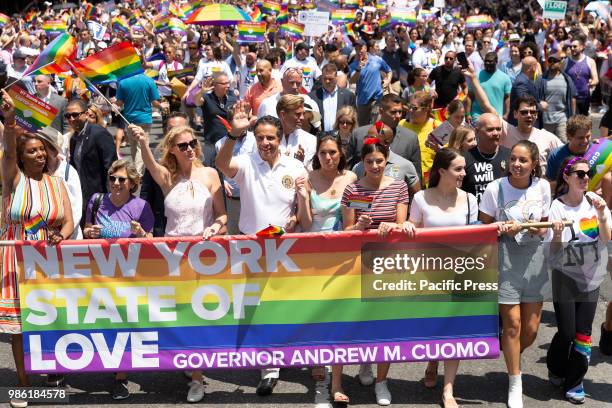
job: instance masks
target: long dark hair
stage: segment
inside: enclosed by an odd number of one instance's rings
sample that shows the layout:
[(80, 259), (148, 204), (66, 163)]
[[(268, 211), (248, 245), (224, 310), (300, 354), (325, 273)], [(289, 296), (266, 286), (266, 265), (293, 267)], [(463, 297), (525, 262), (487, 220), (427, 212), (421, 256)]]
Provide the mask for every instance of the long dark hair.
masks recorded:
[(574, 169), (577, 164), (583, 163), (589, 165), (588, 161), (581, 157), (570, 156), (565, 159), (561, 164), (557, 175), (556, 184), (554, 194), (554, 198), (557, 198), (568, 192), (569, 187), (567, 183), (564, 178), (564, 175), (569, 175)]
[(438, 150), (434, 158), (432, 166), (430, 170), (429, 181), (428, 187), (431, 188), (435, 187), (439, 184), (440, 178), (440, 170), (449, 168), (452, 161), (458, 157), (463, 157), (461, 153), (457, 150), (452, 148), (443, 148)]
[[(389, 155), (389, 149), (386, 145), (382, 144), (381, 140), (377, 138), (365, 138), (363, 146), (361, 152), (361, 160), (363, 161), (365, 157), (369, 154), (376, 152), (381, 152), (386, 160)], [(365, 143), (370, 139), (378, 139), (378, 141), (370, 143)]]
[[(530, 158), (535, 166), (533, 171), (532, 176), (540, 178), (542, 177), (542, 170), (540, 165), (539, 152), (538, 146), (534, 143), (528, 140), (521, 140), (512, 147), (511, 151), (518, 147), (522, 147), (526, 148), (529, 152)], [(506, 176), (510, 176), (510, 165), (508, 168)]]
[(339, 134), (336, 132), (332, 133), (326, 133), (319, 137), (317, 141), (316, 152), (313, 158), (312, 162), (312, 166), (313, 170), (318, 170), (321, 168), (321, 164), (318, 155), (320, 147), (324, 142), (328, 141), (332, 141), (335, 143), (340, 155), (340, 159), (337, 168), (338, 171), (341, 172), (345, 169), (347, 164), (347, 160), (342, 147), (342, 143)]

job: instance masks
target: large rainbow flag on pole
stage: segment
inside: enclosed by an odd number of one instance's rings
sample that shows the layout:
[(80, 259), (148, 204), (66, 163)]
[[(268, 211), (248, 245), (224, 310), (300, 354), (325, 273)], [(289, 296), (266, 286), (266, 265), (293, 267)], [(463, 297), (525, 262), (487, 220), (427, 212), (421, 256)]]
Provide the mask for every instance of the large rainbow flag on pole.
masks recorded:
[(67, 59), (74, 59), (76, 52), (76, 41), (74, 37), (67, 33), (62, 33), (47, 45), (36, 59), (24, 73), (25, 76), (35, 72), (39, 72), (42, 74), (57, 74), (71, 69), (66, 62)]
[(111, 46), (80, 61), (72, 62), (72, 68), (81, 76), (95, 84), (114, 82), (144, 72), (140, 58), (130, 42), (122, 42)]
[(589, 181), (588, 186), (590, 191), (593, 191), (597, 188), (603, 177), (612, 167), (612, 140), (606, 140), (604, 139), (592, 144), (589, 150), (585, 153), (584, 157), (589, 163), (590, 168), (594, 169), (594, 176)]
[[(499, 354), (497, 287), (497, 227), (490, 225), (419, 230), (414, 240), (397, 231), (382, 239), (373, 232), (341, 232), (330, 234), (285, 234), (280, 237), (226, 236), (203, 241), (199, 238), (166, 238), (153, 241), (134, 239), (67, 241), (58, 246), (48, 246), (44, 241), (16, 241), (16, 250), (26, 370), (31, 373), (187, 370), (217, 368), (239, 369), (389, 362), (496, 358)], [(396, 255), (408, 261), (395, 264)]]

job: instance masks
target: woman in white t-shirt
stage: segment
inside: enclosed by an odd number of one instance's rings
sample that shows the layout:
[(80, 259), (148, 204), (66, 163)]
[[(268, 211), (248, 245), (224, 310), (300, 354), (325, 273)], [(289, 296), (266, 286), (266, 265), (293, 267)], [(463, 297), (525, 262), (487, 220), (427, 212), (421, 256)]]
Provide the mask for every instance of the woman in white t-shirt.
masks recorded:
[[(608, 254), (607, 245), (611, 238), (610, 221), (611, 216), (604, 200), (596, 194), (587, 191), (589, 178), (593, 175), (585, 158), (573, 157), (563, 161), (557, 181), (556, 197), (551, 206), (549, 220), (554, 222), (553, 229), (548, 232), (547, 239), (550, 243), (550, 259), (552, 271), (553, 302), (557, 324), (557, 331), (552, 340), (547, 353), (547, 363), (550, 381), (557, 386), (563, 386), (566, 399), (575, 404), (582, 404), (585, 400), (583, 379), (588, 369), (591, 353), (591, 337), (593, 320), (596, 312), (600, 286), (607, 274)], [(572, 221), (572, 226), (565, 227), (562, 221)]]
[(512, 147), (508, 176), (494, 181), (488, 185), (480, 203), (479, 219), (484, 223), (503, 222), (501, 229), (503, 233), (499, 245), (499, 308), (503, 326), (503, 332), (501, 341), (509, 378), (508, 408), (522, 407), (522, 387), (520, 365), (521, 352), (531, 345), (536, 337), (540, 321), (544, 289), (548, 282), (544, 253), (541, 243), (542, 237), (548, 230), (543, 228), (522, 228), (521, 223), (547, 221), (551, 198), (549, 182), (541, 178), (540, 154), (537, 145), (529, 141), (520, 141)]
[[(435, 154), (430, 174), (429, 189), (418, 191), (414, 196), (410, 210), (410, 220), (417, 228), (428, 227), (444, 227), (468, 225), (477, 221), (478, 213), (478, 204), (475, 196), (460, 189), (465, 175), (465, 159), (458, 150), (446, 148), (442, 148)], [(457, 407), (453, 394), (453, 386), (460, 360), (445, 360), (444, 365), (444, 385), (442, 399), (444, 407)], [(425, 372), (424, 383), (426, 387), (432, 388), (436, 386), (438, 361), (430, 361)]]

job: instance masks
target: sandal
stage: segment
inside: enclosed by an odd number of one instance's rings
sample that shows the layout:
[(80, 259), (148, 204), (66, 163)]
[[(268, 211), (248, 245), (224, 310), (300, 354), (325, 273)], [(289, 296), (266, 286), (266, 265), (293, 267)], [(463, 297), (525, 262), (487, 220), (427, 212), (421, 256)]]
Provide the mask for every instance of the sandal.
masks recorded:
[(429, 369), (429, 365), (425, 372), (425, 375), (423, 379), (424, 386), (427, 388), (435, 388), (437, 384), (438, 370), (438, 362), (434, 362), (436, 367), (431, 370)]
[(332, 393), (333, 396), (333, 400), (334, 404), (339, 404), (348, 405), (350, 401), (348, 396), (341, 391), (337, 391)]
[(311, 376), (315, 382), (318, 382), (325, 381), (326, 375), (326, 371), (325, 367), (321, 366), (317, 366), (319, 367), (313, 367), (311, 370)]

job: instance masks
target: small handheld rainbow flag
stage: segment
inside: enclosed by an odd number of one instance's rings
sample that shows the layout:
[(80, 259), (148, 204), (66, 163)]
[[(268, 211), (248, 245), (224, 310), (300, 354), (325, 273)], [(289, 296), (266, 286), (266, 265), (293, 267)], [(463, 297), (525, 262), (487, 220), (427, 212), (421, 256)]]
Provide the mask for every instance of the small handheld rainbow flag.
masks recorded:
[(24, 220), (23, 225), (25, 232), (30, 235), (34, 235), (42, 228), (46, 226), (46, 224), (42, 216), (37, 212), (35, 216), (27, 220)]
[(254, 7), (252, 12), (249, 15), (253, 23), (254, 22), (259, 22), (262, 20), (263, 16), (263, 15), (261, 11), (258, 7)]
[(441, 108), (437, 109), (434, 109), (430, 112), (434, 120), (440, 122), (440, 123), (446, 121), (447, 117), (447, 112), (446, 108)]
[(593, 143), (587, 152), (583, 157), (587, 160), (591, 169), (594, 169), (595, 173), (590, 179), (588, 185), (589, 190), (592, 191), (596, 189), (604, 176), (612, 167), (612, 140), (600, 140), (599, 143)]
[(280, 32), (283, 33), (290, 38), (294, 40), (301, 39), (303, 35), (304, 31), (304, 24), (299, 23), (295, 22), (289, 22), (280, 26)]
[(237, 25), (238, 33), (238, 37), (237, 41), (240, 43), (245, 43), (252, 42), (261, 43), (265, 41), (266, 22), (239, 22)]
[(86, 21), (91, 20), (91, 18), (93, 14), (94, 7), (93, 4), (89, 3), (88, 2), (85, 6), (84, 13), (84, 20)]
[(156, 33), (162, 32), (163, 31), (167, 29), (169, 22), (169, 17), (166, 15), (160, 15), (154, 20), (153, 25)]
[(437, 18), (434, 12), (430, 10), (425, 9), (421, 9), (419, 12), (418, 19), (420, 19), (424, 21), (429, 21), (434, 20)]
[(232, 131), (232, 127), (230, 123), (224, 118), (219, 115), (216, 115), (216, 117), (226, 129), (228, 133)]
[(186, 25), (183, 21), (178, 18), (170, 18), (168, 23), (168, 27), (167, 27), (170, 31), (175, 32), (181, 34), (181, 36), (185, 36), (186, 34), (186, 29), (187, 29)]
[(342, 25), (353, 22), (355, 18), (355, 10), (338, 9), (332, 11), (331, 16), (331, 20), (332, 24), (337, 25)]
[(288, 6), (286, 5), (281, 5), (281, 9), (279, 13), (276, 18), (276, 22), (280, 24), (283, 24), (288, 22), (289, 21), (289, 17)]
[(50, 125), (53, 121), (58, 112), (56, 108), (35, 97), (22, 88), (15, 84), (7, 91), (13, 100), (15, 107), (15, 115), (17, 124), (24, 129), (30, 132), (34, 132), (45, 127)]
[(355, 31), (354, 33), (353, 25), (354, 23), (350, 22), (352, 23), (348, 23), (340, 27), (341, 29), (344, 33), (347, 36), (355, 38), (356, 36)]
[(416, 13), (413, 9), (395, 8), (391, 8), (391, 20), (393, 24), (403, 24), (409, 26), (415, 26), (417, 23), (417, 18)]
[(270, 225), (270, 226), (261, 230), (257, 232), (256, 231), (256, 236), (259, 237), (271, 238), (278, 237), (282, 236), (285, 232), (283, 228), (282, 227)]
[(43, 74), (56, 74), (60, 72), (68, 71), (70, 69), (69, 65), (64, 61), (67, 59), (74, 59), (76, 52), (76, 39), (69, 34), (64, 32), (58, 36), (45, 47), (41, 53), (24, 73), (26, 75), (38, 71)]
[(121, 42), (111, 46), (80, 61), (73, 62), (73, 69), (76, 73), (95, 84), (110, 83), (139, 74), (144, 72), (140, 59), (135, 49), (130, 42)]
[(4, 27), (10, 20), (10, 19), (7, 15), (0, 13), (0, 28)]
[(37, 12), (33, 10), (31, 10), (26, 14), (25, 19), (25, 20), (27, 23), (31, 23), (37, 16)]
[(125, 19), (119, 16), (112, 18), (112, 26), (113, 30), (120, 31), (124, 33), (129, 33), (130, 29), (129, 25)]
[(473, 16), (469, 16), (466, 20), (466, 24), (465, 25), (466, 29), (472, 30), (486, 28), (493, 26), (493, 21), (491, 17), (487, 15), (477, 15)]
[(390, 17), (386, 14), (381, 17), (379, 17), (378, 22), (379, 27), (381, 30), (385, 30), (388, 28), (390, 28), (390, 24), (391, 22)]
[(279, 13), (280, 11), (281, 6), (279, 2), (268, 0), (262, 2), (261, 8), (261, 12), (265, 14), (271, 15), (275, 15)]
[(346, 9), (350, 9), (355, 10), (359, 8), (359, 5), (360, 1), (358, 0), (345, 0), (344, 2), (344, 6)]
[(58, 35), (66, 31), (67, 27), (66, 22), (62, 20), (50, 20), (44, 22), (42, 27), (45, 32), (48, 36), (51, 36)]

